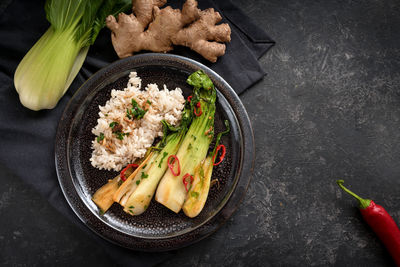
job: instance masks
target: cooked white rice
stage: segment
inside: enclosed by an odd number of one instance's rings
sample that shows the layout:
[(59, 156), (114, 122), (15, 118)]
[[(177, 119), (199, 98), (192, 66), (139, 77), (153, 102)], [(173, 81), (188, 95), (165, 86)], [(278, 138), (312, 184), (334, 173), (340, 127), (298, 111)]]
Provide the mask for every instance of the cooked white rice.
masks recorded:
[[(173, 125), (178, 124), (181, 118), (181, 114), (185, 101), (180, 88), (169, 91), (164, 84), (163, 90), (159, 90), (157, 84), (148, 84), (145, 90), (141, 90), (141, 81), (136, 72), (131, 72), (127, 86), (124, 90), (112, 90), (110, 99), (106, 102), (105, 106), (99, 106), (100, 111), (96, 126), (92, 129), (92, 133), (97, 136), (104, 133), (104, 139), (99, 143), (96, 137), (92, 142), (93, 153), (90, 159), (92, 166), (101, 169), (120, 171), (125, 166), (144, 156), (148, 148), (152, 146), (155, 138), (162, 135), (162, 125), (161, 121), (164, 120)], [(141, 108), (148, 110), (141, 120), (127, 118), (127, 109), (132, 109), (132, 97), (136, 101)], [(119, 140), (109, 125), (113, 122), (118, 122), (122, 127), (122, 132), (130, 134), (124, 136), (123, 140)], [(152, 104), (147, 104), (148, 99)]]

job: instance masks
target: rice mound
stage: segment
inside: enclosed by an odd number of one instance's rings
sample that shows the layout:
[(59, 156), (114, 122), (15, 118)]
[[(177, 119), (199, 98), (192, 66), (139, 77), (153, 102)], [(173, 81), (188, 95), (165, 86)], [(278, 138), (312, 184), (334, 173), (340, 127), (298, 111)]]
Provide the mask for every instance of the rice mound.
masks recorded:
[[(164, 84), (163, 90), (159, 90), (157, 84), (148, 84), (145, 90), (141, 90), (141, 81), (136, 72), (131, 72), (127, 86), (124, 90), (112, 90), (111, 97), (104, 106), (99, 106), (100, 111), (96, 126), (92, 129), (92, 133), (96, 136), (92, 142), (93, 153), (90, 159), (92, 166), (101, 169), (120, 171), (125, 166), (144, 156), (148, 148), (152, 146), (155, 138), (163, 136), (161, 120), (164, 120), (173, 125), (177, 125), (180, 121), (185, 101), (181, 89), (168, 90)], [(127, 116), (127, 110), (132, 108), (132, 99), (135, 99), (139, 106), (147, 111), (142, 119), (129, 119)], [(123, 136), (123, 140), (119, 140), (109, 125), (113, 122), (118, 122), (122, 127), (122, 131), (128, 134)], [(104, 139), (98, 142), (97, 137), (104, 134)]]

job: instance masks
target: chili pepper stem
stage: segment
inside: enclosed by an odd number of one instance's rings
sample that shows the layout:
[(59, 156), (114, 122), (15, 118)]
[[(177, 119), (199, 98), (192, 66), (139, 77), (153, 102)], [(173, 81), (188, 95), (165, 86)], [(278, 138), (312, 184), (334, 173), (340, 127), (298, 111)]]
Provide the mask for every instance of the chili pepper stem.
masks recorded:
[(345, 180), (338, 180), (336, 181), (339, 186), (342, 189), (349, 194), (355, 198), (359, 201), (359, 207), (360, 209), (364, 209), (368, 207), (370, 205), (371, 201), (370, 199), (364, 199), (360, 197), (348, 189), (343, 185), (344, 181)]

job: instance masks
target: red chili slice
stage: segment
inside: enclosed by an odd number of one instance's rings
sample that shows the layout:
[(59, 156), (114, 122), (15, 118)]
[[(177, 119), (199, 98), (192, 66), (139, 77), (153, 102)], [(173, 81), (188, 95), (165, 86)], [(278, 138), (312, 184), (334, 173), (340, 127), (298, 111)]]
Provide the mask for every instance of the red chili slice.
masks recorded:
[[(174, 176), (176, 176), (180, 175), (180, 165), (179, 160), (176, 155), (170, 155), (167, 160), (168, 166)], [(175, 160), (178, 164), (178, 172), (176, 173), (174, 172), (174, 168)], [(173, 162), (171, 164), (170, 159), (173, 158)]]
[[(212, 162), (213, 160), (213, 165), (216, 166), (220, 164), (223, 160), (225, 156), (226, 152), (226, 149), (224, 145), (219, 145), (216, 150), (214, 156), (213, 154)], [(222, 153), (219, 159), (219, 162), (217, 163), (215, 163), (215, 158), (221, 148), (222, 148)]]
[(192, 95), (188, 97), (187, 99), (188, 103), (189, 101), (190, 103), (193, 96)]
[[(196, 107), (194, 109), (194, 113), (197, 117), (201, 116), (202, 113), (201, 104), (199, 101), (196, 105)], [(198, 112), (196, 109), (197, 106)]]
[(188, 182), (186, 178), (190, 177), (190, 184), (192, 184), (194, 180), (193, 176), (188, 173), (187, 173), (183, 176), (183, 180), (182, 180), (186, 190), (188, 192), (190, 188), (188, 190)]
[(120, 172), (120, 176), (121, 180), (125, 181), (126, 180), (125, 173), (127, 169), (131, 167), (136, 168), (139, 166), (136, 164), (129, 164)]

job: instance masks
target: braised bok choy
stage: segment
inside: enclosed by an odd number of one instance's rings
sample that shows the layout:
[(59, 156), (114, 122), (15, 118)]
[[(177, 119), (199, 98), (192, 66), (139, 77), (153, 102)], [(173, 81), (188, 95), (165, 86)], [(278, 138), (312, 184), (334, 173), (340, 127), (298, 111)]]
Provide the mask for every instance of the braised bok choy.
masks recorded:
[[(150, 162), (149, 160), (146, 170), (141, 172), (135, 179), (137, 179), (135, 183), (136, 187), (129, 195), (127, 194), (127, 199), (125, 203), (119, 203), (124, 207), (124, 211), (133, 215), (138, 215), (143, 213), (147, 209), (160, 181), (168, 167), (168, 158), (176, 154), (180, 146), (190, 124), (192, 119), (190, 111), (190, 106), (187, 104), (182, 114), (182, 120), (180, 126), (177, 128), (173, 127), (164, 121), (164, 135), (165, 137), (159, 146), (163, 149), (153, 152), (157, 155)], [(171, 133), (167, 135), (168, 131)]]
[(190, 102), (194, 116), (193, 121), (180, 147), (176, 156), (179, 159), (181, 171), (177, 176), (171, 169), (167, 170), (158, 187), (155, 198), (158, 202), (177, 213), (181, 210), (183, 204), (186, 198), (189, 184), (193, 181), (196, 168), (199, 168), (205, 158), (214, 135), (214, 120), (216, 95), (216, 91), (212, 82), (206, 74), (202, 71), (196, 71), (188, 77), (187, 82), (194, 87), (193, 96)]
[[(211, 182), (212, 171), (214, 166), (219, 165), (225, 156), (225, 146), (220, 144), (220, 140), (223, 135), (229, 133), (230, 129), (229, 123), (226, 119), (225, 124), (227, 129), (224, 131), (218, 134), (216, 140), (214, 148), (201, 163), (195, 170), (193, 181), (191, 186), (189, 190), (184, 204), (182, 208), (183, 211), (187, 216), (192, 218), (198, 215), (204, 207), (207, 199), (210, 188)], [(217, 159), (218, 150), (222, 149), (222, 153), (219, 159)]]

